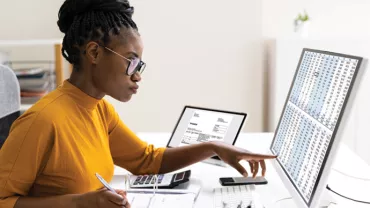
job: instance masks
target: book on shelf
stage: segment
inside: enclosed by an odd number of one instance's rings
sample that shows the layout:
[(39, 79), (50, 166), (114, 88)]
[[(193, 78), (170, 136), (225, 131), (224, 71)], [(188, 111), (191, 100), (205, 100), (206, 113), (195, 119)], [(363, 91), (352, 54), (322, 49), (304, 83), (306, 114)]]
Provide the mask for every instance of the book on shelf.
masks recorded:
[(21, 90), (22, 91), (44, 91), (48, 90), (49, 84), (50, 83), (49, 79), (24, 79), (26, 80), (18, 79)]
[(21, 91), (21, 97), (41, 97), (47, 94), (48, 93), (47, 91), (31, 92), (25, 91)]
[(25, 76), (30, 75), (28, 76), (38, 74), (44, 72), (44, 70), (45, 69), (36, 67), (34, 68), (25, 68), (13, 69), (17, 77), (18, 76)]
[(14, 69), (16, 75), (20, 86), (21, 94), (21, 104), (32, 104), (36, 102), (44, 96), (54, 88), (55, 84), (53, 84), (55, 81), (55, 75), (53, 71), (40, 67), (31, 67), (27, 68)]
[(47, 74), (45, 70), (42, 70), (41, 72), (33, 74), (21, 74), (17, 75), (17, 78), (20, 79), (31, 79), (40, 78), (44, 78), (48, 75)]

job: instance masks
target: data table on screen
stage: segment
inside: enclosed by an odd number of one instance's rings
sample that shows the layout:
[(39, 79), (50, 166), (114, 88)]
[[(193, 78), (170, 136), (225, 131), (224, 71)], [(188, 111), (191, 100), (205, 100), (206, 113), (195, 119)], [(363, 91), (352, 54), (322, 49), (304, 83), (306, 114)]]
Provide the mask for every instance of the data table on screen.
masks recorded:
[(272, 146), (273, 153), (278, 155), (278, 160), (306, 202), (310, 199), (325, 157), (343, 108), (344, 103), (353, 80), (354, 75), (356, 71), (359, 59), (311, 51), (305, 51), (303, 55), (287, 100)]

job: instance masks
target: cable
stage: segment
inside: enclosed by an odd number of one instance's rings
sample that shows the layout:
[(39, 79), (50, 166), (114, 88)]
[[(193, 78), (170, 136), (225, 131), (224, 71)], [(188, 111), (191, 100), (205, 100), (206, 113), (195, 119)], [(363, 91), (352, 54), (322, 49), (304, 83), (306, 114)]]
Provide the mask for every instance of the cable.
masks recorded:
[(285, 197), (287, 198), (280, 199), (274, 202), (274, 205), (282, 201), (288, 200), (293, 198), (291, 197)]
[(155, 197), (156, 193), (157, 190), (158, 192), (158, 176), (156, 173), (154, 176), (153, 174), (153, 179), (155, 182), (153, 185), (153, 197)]
[(364, 178), (352, 176), (345, 173), (339, 170), (333, 168), (332, 170), (333, 170), (345, 176), (359, 180), (368, 181), (370, 181), (370, 178)]
[(326, 188), (330, 191), (339, 196), (349, 200), (354, 201), (359, 203), (370, 204), (370, 202), (367, 202), (354, 199), (350, 198), (336, 192), (329, 187), (329, 185), (327, 185)]
[[(272, 204), (271, 203), (271, 207), (275, 207), (276, 204), (282, 201), (289, 200), (290, 199), (294, 199), (291, 197), (285, 197), (287, 198), (283, 198), (276, 201)], [(269, 205), (268, 207), (270, 207)]]
[(131, 175), (129, 174), (124, 174), (124, 191), (126, 191), (130, 189)]

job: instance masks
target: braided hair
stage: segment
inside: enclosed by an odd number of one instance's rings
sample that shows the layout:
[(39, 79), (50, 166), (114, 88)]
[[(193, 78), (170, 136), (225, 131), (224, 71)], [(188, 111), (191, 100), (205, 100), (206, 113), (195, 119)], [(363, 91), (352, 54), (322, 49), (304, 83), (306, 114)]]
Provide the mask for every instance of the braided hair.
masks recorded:
[(66, 60), (73, 65), (75, 70), (77, 70), (80, 63), (81, 51), (81, 47), (89, 41), (96, 41), (100, 44), (106, 45), (110, 40), (110, 35), (119, 35), (121, 28), (132, 29), (136, 31), (138, 30), (137, 26), (132, 19), (132, 16), (134, 12), (134, 8), (130, 6), (128, 0), (66, 0), (61, 7), (59, 11), (59, 19), (57, 23), (61, 32), (65, 34), (62, 47), (62, 53)]

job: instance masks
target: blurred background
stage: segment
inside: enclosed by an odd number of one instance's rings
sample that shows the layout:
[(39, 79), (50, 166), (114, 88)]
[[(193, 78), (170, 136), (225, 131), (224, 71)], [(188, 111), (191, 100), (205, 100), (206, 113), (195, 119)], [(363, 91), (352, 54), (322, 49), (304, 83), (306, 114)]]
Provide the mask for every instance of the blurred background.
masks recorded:
[[(135, 7), (134, 19), (138, 25), (145, 46), (143, 59), (147, 64), (139, 92), (129, 103), (123, 103), (107, 98), (114, 106), (125, 123), (136, 132), (171, 132), (176, 123), (185, 104), (226, 110), (247, 112), (248, 116), (243, 131), (248, 132), (273, 132), (278, 122), (302, 49), (306, 47), (360, 56), (370, 58), (370, 2), (366, 0), (248, 0), (189, 0), (185, 1), (167, 0), (130, 0), (131, 4)], [(57, 26), (58, 11), (64, 0), (0, 0), (0, 63), (7, 64), (17, 71), (22, 91), (22, 109), (27, 108), (69, 76), (70, 66), (60, 55), (60, 44), (63, 37)], [(370, 164), (370, 154), (368, 150), (370, 143), (369, 133), (365, 129), (370, 126), (370, 76), (366, 69), (354, 105), (351, 110), (350, 122), (345, 127), (344, 142)], [(26, 76), (36, 72), (41, 69), (47, 72), (38, 77)]]

